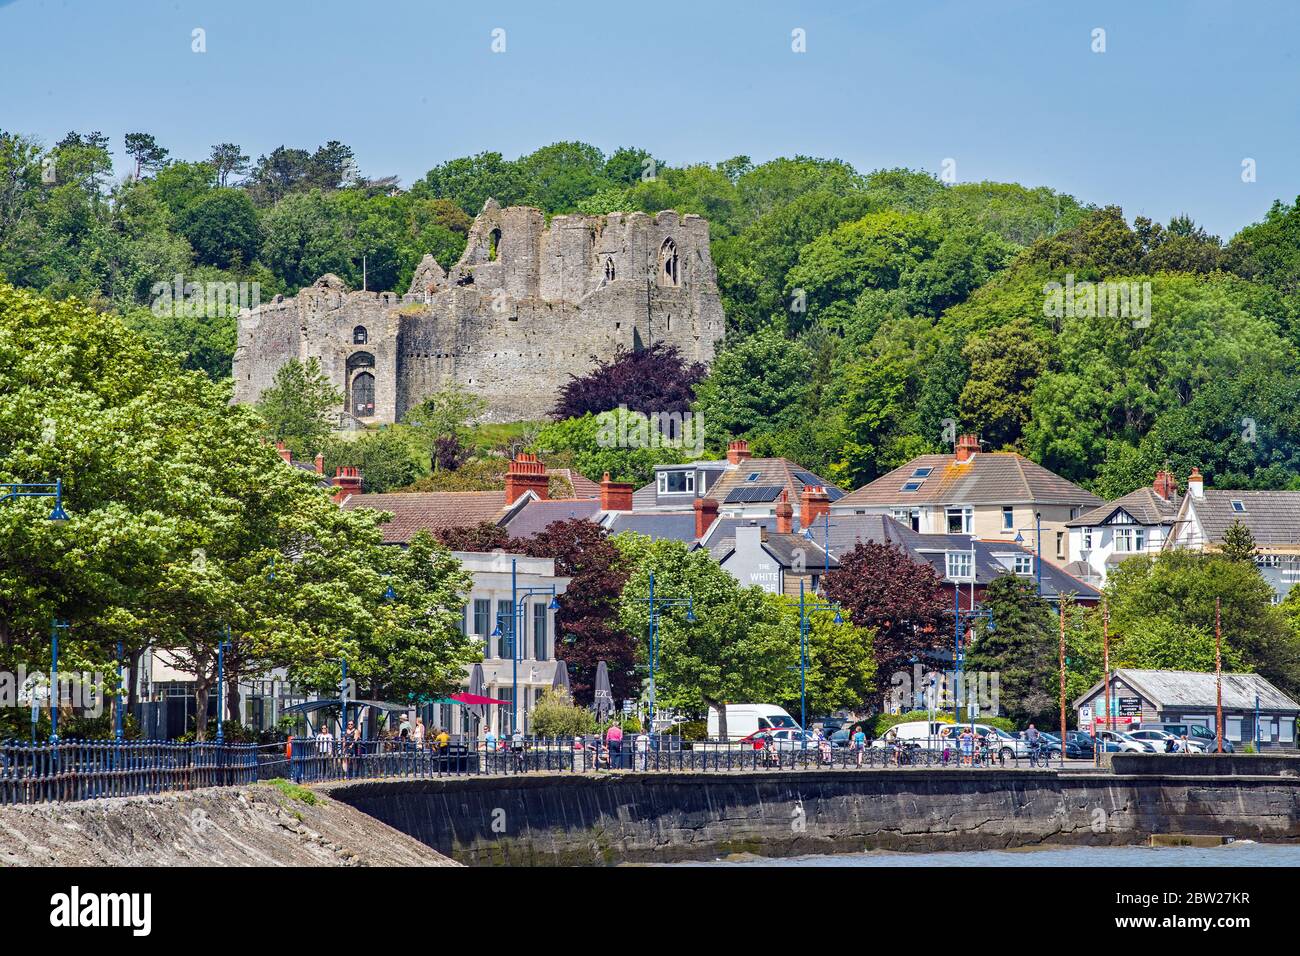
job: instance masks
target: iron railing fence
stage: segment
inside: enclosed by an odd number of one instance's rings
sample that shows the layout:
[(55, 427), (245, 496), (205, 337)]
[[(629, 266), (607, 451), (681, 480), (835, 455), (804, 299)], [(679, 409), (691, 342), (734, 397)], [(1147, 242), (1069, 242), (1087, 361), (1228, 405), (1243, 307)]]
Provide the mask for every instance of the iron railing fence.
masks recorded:
[(305, 782), (368, 778), (409, 778), (549, 772), (580, 773), (625, 770), (652, 772), (720, 772), (774, 769), (877, 769), (897, 767), (1002, 767), (1057, 766), (1057, 758), (1033, 760), (1009, 750), (977, 748), (965, 753), (959, 741), (944, 737), (898, 745), (876, 741), (862, 749), (782, 740), (760, 750), (747, 743), (628, 736), (616, 747), (596, 737), (525, 738), (520, 747), (508, 738), (491, 746), (458, 738), (441, 749), (429, 740), (419, 746), (407, 740), (385, 738), (343, 743), (334, 738), (300, 738), (286, 744), (259, 745), (242, 743), (143, 741), (64, 741), (36, 744), (0, 741), (0, 805), (143, 795), (218, 786), (236, 786), (279, 777)]
[(0, 805), (132, 796), (217, 786), (240, 785), (287, 775), (290, 767), (282, 745), (261, 746), (252, 744), (206, 742), (182, 743), (163, 741), (85, 741), (75, 740), (32, 744), (0, 741)]

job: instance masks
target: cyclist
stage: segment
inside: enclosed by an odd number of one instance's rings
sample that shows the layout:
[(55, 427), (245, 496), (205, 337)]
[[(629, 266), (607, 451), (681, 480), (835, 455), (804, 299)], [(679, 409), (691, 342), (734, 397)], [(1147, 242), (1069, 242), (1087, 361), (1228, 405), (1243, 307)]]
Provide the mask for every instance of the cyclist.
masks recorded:
[(1039, 732), (1033, 723), (1030, 723), (1024, 734), (1024, 736), (1028, 746), (1031, 766), (1036, 765), (1040, 752), (1041, 741)]

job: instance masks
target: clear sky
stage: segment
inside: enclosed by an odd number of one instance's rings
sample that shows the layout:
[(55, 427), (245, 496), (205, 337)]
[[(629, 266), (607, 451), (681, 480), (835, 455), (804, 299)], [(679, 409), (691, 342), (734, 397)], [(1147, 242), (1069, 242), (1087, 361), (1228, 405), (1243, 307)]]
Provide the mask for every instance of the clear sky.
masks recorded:
[[(1209, 0), (888, 0), (884, 2), (765, 0), (525, 0), (521, 2), (210, 0), (0, 0), (0, 127), (54, 142), (69, 130), (107, 132), (120, 158), (124, 132), (149, 131), (178, 158), (200, 159), (216, 141), (239, 142), (253, 158), (282, 144), (310, 148), (335, 138), (353, 147), (365, 175), (397, 174), (408, 185), (441, 160), (490, 149), (512, 157), (560, 139), (581, 139), (608, 151), (638, 145), (671, 163), (802, 154), (842, 158), (862, 170), (901, 165), (936, 172), (951, 157), (959, 182), (988, 179), (1051, 186), (1091, 203), (1119, 203), (1130, 218), (1141, 213), (1162, 221), (1184, 211), (1224, 238), (1264, 214), (1275, 197), (1290, 202), (1299, 194), (1300, 2)], [(206, 31), (206, 53), (192, 53), (194, 29)], [(791, 51), (794, 29), (806, 31), (806, 53)], [(1245, 158), (1255, 159), (1257, 182), (1241, 181)], [(494, 53), (492, 32), (505, 30), (505, 52)], [(1105, 29), (1105, 52), (1092, 52), (1096, 28)]]

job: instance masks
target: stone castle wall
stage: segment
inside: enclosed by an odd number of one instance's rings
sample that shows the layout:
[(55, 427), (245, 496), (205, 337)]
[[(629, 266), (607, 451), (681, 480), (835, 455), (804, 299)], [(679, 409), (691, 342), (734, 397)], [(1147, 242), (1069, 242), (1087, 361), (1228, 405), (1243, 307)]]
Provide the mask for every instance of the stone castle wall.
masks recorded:
[[(673, 212), (554, 217), (548, 224), (539, 210), (528, 207), (500, 208), (490, 200), (471, 228), (464, 254), (448, 273), (426, 255), (407, 293), (348, 292), (337, 277), (325, 276), (293, 298), (281, 298), (241, 315), (234, 369), (237, 402), (255, 402), (286, 360), (317, 358), (325, 374), (346, 397), (346, 412), (365, 423), (399, 421), (408, 409), (451, 381), (486, 399), (489, 419), (503, 421), (545, 417), (569, 376), (587, 373), (598, 358), (664, 341), (677, 346), (688, 361), (710, 362), (725, 327), (709, 246), (708, 225), (702, 218)], [(366, 402), (373, 381), (373, 405)]]

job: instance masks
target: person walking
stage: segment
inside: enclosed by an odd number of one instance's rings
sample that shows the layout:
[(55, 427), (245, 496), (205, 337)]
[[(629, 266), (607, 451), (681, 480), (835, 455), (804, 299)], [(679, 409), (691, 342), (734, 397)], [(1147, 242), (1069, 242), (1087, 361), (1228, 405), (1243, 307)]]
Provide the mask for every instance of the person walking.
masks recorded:
[(411, 730), (411, 736), (413, 744), (418, 751), (423, 749), (426, 731), (422, 716), (417, 716), (414, 725)]
[(861, 768), (866, 747), (866, 736), (860, 724), (851, 736), (851, 747), (854, 753), (856, 766)]
[(963, 766), (973, 766), (974, 746), (974, 735), (969, 727), (964, 727), (959, 738), (959, 743), (962, 756), (961, 761)]
[(643, 728), (637, 735), (635, 739), (635, 749), (637, 756), (640, 770), (644, 771), (648, 770), (648, 756), (650, 744), (650, 738)]

